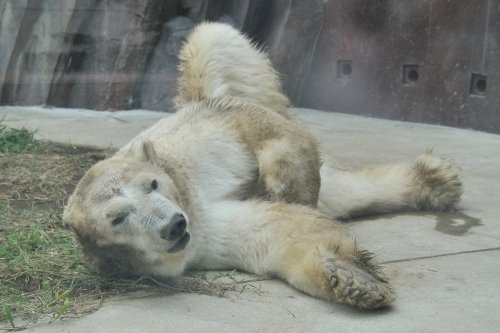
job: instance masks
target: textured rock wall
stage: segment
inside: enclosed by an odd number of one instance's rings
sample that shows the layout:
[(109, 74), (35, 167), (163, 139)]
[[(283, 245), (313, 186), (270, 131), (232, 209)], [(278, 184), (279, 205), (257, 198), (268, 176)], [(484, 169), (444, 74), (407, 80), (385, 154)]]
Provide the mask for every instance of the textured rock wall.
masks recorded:
[(196, 23), (206, 20), (227, 22), (246, 32), (267, 49), (273, 61), (283, 75), (285, 88), (292, 98), (296, 95), (312, 57), (313, 36), (318, 34), (324, 1), (267, 0), (141, 0), (1, 0), (0, 8), (0, 103), (23, 105), (44, 104), (65, 107), (76, 107), (102, 110), (140, 108), (167, 111), (172, 111), (171, 99), (174, 95), (177, 72), (177, 53), (185, 37)]

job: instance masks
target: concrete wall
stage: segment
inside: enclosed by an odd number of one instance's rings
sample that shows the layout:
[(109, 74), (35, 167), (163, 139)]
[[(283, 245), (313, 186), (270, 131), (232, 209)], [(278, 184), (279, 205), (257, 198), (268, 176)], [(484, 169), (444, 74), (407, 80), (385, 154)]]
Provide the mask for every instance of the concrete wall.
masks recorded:
[(224, 21), (238, 27), (267, 49), (274, 63), (282, 75), (285, 89), (295, 105), (333, 111), (480, 129), (500, 133), (500, 0), (425, 0), (419, 1), (399, 0), (141, 0), (0, 0), (0, 105), (49, 105), (102, 110), (142, 108), (172, 112), (171, 100), (175, 93), (177, 53), (183, 40), (195, 24), (204, 20)]
[(320, 109), (387, 118), (471, 128), (500, 133), (500, 0), (456, 0), (452, 1), (440, 0), (415, 1), (399, 0), (339, 0), (327, 2), (323, 24), (311, 68), (298, 101), (300, 105)]

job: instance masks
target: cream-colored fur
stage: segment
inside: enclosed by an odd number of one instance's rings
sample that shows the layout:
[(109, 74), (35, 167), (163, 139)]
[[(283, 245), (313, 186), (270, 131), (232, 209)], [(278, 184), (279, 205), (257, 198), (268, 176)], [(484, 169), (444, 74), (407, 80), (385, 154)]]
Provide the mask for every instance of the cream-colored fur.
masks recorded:
[(250, 272), (275, 276), (314, 296), (366, 308), (386, 306), (394, 300), (394, 293), (369, 252), (360, 249), (346, 228), (331, 218), (409, 209), (447, 210), (455, 206), (463, 192), (456, 171), (451, 164), (428, 153), (411, 163), (375, 167), (357, 172), (345, 172), (321, 163), (316, 142), (303, 123), (287, 112), (288, 100), (282, 93), (280, 83), (266, 56), (233, 28), (223, 24), (207, 23), (196, 27), (181, 51), (181, 72), (176, 114), (159, 122), (139, 135), (112, 157), (93, 166), (82, 179), (70, 198), (62, 222), (74, 230), (87, 257), (101, 270), (113, 274), (174, 276), (189, 268), (212, 269), (240, 269)]

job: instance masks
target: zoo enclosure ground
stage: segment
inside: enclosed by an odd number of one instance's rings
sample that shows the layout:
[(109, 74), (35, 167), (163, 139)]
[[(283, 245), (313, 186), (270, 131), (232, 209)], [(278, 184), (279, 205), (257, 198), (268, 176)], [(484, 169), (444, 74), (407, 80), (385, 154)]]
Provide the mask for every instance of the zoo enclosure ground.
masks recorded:
[[(460, 211), (446, 214), (398, 214), (369, 217), (350, 222), (348, 226), (364, 247), (376, 253), (398, 294), (398, 298), (392, 309), (382, 312), (368, 313), (321, 301), (304, 295), (275, 280), (255, 281), (248, 287), (226, 292), (224, 298), (188, 293), (178, 293), (167, 296), (130, 296), (126, 299), (109, 298), (98, 311), (79, 318), (64, 318), (48, 325), (40, 322), (29, 329), (34, 332), (87, 332), (132, 331), (163, 332), (167, 331), (210, 332), (236, 331), (245, 332), (324, 332), (334, 330), (348, 332), (497, 332), (500, 322), (497, 311), (500, 306), (500, 267), (498, 263), (500, 252), (500, 225), (498, 221), (498, 198), (500, 194), (498, 167), (500, 163), (500, 136), (461, 129), (382, 120), (302, 109), (294, 109), (319, 139), (325, 156), (353, 166), (412, 159), (430, 147), (437, 153), (454, 160), (462, 169), (465, 191)], [(78, 146), (120, 147), (142, 130), (168, 114), (146, 111), (102, 112), (24, 107), (0, 107), (0, 118), (5, 115), (5, 123), (12, 127), (36, 129), (36, 137)], [(239, 274), (225, 272), (234, 279), (239, 279)]]

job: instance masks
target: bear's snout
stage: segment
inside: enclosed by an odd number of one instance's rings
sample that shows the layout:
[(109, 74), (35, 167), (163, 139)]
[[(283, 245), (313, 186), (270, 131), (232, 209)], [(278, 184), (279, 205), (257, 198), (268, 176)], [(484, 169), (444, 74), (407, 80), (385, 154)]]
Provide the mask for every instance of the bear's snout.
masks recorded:
[(169, 223), (160, 230), (160, 237), (168, 241), (172, 241), (176, 240), (185, 234), (186, 230), (187, 223), (185, 217), (181, 213), (176, 213), (171, 219)]

